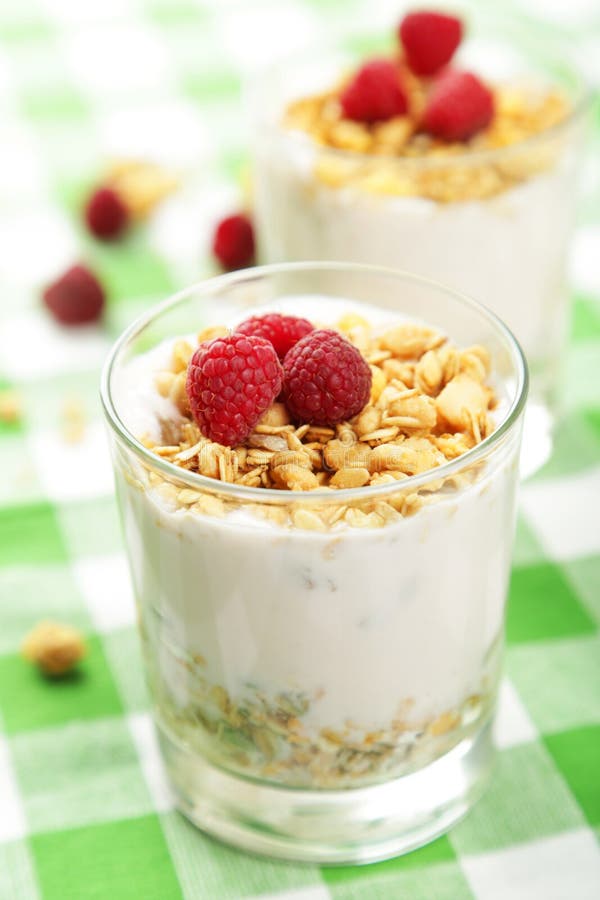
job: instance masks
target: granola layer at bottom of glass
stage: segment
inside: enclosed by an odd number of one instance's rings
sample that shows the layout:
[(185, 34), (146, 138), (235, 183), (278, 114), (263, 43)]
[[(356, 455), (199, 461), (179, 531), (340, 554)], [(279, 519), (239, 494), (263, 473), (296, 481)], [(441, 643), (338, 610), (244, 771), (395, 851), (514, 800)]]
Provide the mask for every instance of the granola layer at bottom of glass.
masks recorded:
[[(455, 705), (424, 718), (414, 717), (415, 698), (402, 696), (402, 685), (390, 686), (390, 692), (398, 696), (396, 713), (390, 720), (365, 727), (349, 718), (342, 726), (330, 727), (319, 719), (318, 705), (328, 692), (326, 686), (310, 691), (272, 686), (268, 689), (248, 681), (236, 696), (207, 676), (204, 658), (197, 654), (192, 658), (162, 644), (158, 655), (146, 643), (147, 673), (156, 704), (155, 712), (158, 723), (176, 743), (204, 756), (215, 764), (240, 774), (288, 786), (331, 789), (357, 787), (401, 776), (419, 769), (443, 755), (482, 726), (492, 714), (500, 670), (502, 641), (500, 635), (488, 650), (482, 663), (481, 678), (473, 692), (459, 699)], [(155, 663), (157, 659), (172, 672), (179, 667), (185, 688), (185, 701), (180, 688), (177, 701)]]

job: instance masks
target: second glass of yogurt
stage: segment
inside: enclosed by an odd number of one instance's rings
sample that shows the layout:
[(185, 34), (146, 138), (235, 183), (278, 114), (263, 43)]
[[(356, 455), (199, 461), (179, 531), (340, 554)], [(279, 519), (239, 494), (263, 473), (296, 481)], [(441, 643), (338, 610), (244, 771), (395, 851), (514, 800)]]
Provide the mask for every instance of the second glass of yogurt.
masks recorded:
[[(526, 365), (516, 340), (493, 314), (467, 298), (413, 275), (361, 266), (317, 263), (263, 267), (217, 278), (187, 289), (135, 323), (117, 343), (103, 373), (102, 396), (110, 430), (118, 496), (137, 603), (146, 674), (164, 761), (180, 809), (202, 829), (243, 848), (284, 858), (324, 862), (368, 862), (411, 850), (443, 832), (469, 809), (484, 788), (493, 760), (491, 727), (501, 667), (505, 600), (511, 557), (520, 443), (527, 384)], [(193, 349), (221, 339), (248, 317), (273, 312), (304, 317), (317, 328), (333, 329), (361, 355), (372, 373), (367, 403), (358, 413), (331, 427), (295, 420), (279, 396), (238, 447), (209, 441), (191, 417), (184, 388)]]
[(560, 371), (568, 330), (568, 295), (565, 282), (567, 252), (576, 206), (576, 185), (589, 96), (566, 58), (530, 44), (523, 48), (508, 30), (494, 27), (493, 39), (484, 30), (473, 39), (467, 36), (450, 65), (459, 72), (472, 71), (493, 95), (493, 119), (469, 139), (444, 140), (423, 131), (422, 116), (439, 76), (419, 77), (409, 70), (397, 44), (378, 57), (396, 63), (409, 106), (403, 114), (371, 122), (354, 121), (345, 114), (340, 101), (344, 90), (360, 65), (355, 56), (334, 49), (288, 62), (257, 80), (253, 97), (255, 116), (255, 207), (261, 260), (268, 263), (312, 259), (351, 261), (406, 269), (438, 280), (486, 304), (508, 324), (522, 345), (530, 367), (532, 387), (525, 432), (522, 471), (527, 476), (545, 461), (551, 450), (551, 431), (559, 397)]

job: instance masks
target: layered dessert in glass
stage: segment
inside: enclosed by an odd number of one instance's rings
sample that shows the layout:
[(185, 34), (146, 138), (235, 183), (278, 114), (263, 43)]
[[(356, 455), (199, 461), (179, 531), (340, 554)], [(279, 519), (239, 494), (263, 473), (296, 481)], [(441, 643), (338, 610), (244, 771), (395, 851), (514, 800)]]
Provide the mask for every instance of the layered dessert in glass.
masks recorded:
[(510, 561), (526, 373), (519, 347), (503, 325), (480, 306), (425, 280), (367, 267), (303, 264), (268, 267), (213, 280), (186, 291), (131, 328), (118, 343), (103, 375), (103, 398), (111, 429), (117, 488), (139, 612), (147, 678), (165, 762), (180, 808), (202, 828), (246, 848), (295, 859), (329, 861), (377, 859), (410, 849), (440, 833), (469, 807), (483, 787), (493, 757), (489, 733), (500, 673), (505, 598)]
[(567, 329), (566, 256), (575, 210), (576, 182), (587, 97), (564, 57), (552, 68), (550, 54), (519, 51), (519, 43), (499, 30), (492, 40), (465, 38), (460, 21), (449, 16), (436, 16), (455, 23), (454, 38), (431, 58), (440, 27), (434, 14), (426, 14), (424, 46), (419, 45), (404, 19), (395, 44), (387, 53), (360, 61), (334, 51), (302, 60), (288, 61), (280, 72), (269, 71), (257, 85), (253, 100), (256, 118), (255, 165), (255, 203), (261, 256), (264, 261), (335, 259), (391, 266), (423, 274), (464, 292), (493, 309), (512, 328), (527, 356), (532, 375), (531, 437), (526, 433), (524, 471), (529, 472), (542, 463), (550, 448), (549, 435)]

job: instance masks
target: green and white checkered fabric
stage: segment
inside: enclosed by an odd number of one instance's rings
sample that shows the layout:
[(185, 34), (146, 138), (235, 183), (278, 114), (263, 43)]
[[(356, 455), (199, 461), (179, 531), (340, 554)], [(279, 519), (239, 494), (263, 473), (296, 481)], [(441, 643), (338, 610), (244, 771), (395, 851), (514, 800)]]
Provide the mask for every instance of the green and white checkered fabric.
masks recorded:
[[(172, 807), (153, 736), (134, 625), (134, 609), (112, 492), (112, 478), (97, 396), (99, 367), (114, 337), (141, 309), (210, 271), (205, 247), (215, 218), (238, 202), (237, 174), (244, 161), (247, 130), (240, 112), (239, 88), (246, 71), (328, 34), (343, 36), (396, 19), (400, 3), (390, 0), (24, 0), (0, 0), (0, 387), (15, 387), (23, 397), (24, 420), (0, 428), (0, 900), (119, 898), (229, 900), (264, 897), (292, 900), (463, 900), (582, 900), (600, 897), (600, 352), (600, 173), (591, 165), (586, 169), (581, 221), (572, 252), (571, 280), (575, 302), (567, 377), (568, 408), (559, 428), (554, 456), (524, 489), (509, 607), (507, 668), (498, 720), (499, 763), (491, 789), (471, 814), (447, 836), (404, 858), (363, 868), (286, 865), (250, 857), (215, 843), (191, 827)], [(166, 203), (148, 225), (117, 246), (95, 244), (80, 227), (79, 207), (106, 157), (132, 154), (157, 158), (184, 171), (185, 189)], [(38, 304), (41, 284), (79, 256), (96, 268), (111, 294), (107, 324), (102, 329), (60, 330)], [(19, 642), (40, 617), (69, 621), (86, 632), (90, 650), (80, 676), (52, 686), (19, 657)], [(577, 39), (581, 64), (600, 80), (600, 12), (594, 0), (565, 3), (522, 0), (509, 4), (525, 29), (570, 32)], [(88, 417), (84, 439), (66, 444), (60, 419), (66, 398), (76, 396)], [(600, 120), (597, 108), (591, 141), (599, 158)]]

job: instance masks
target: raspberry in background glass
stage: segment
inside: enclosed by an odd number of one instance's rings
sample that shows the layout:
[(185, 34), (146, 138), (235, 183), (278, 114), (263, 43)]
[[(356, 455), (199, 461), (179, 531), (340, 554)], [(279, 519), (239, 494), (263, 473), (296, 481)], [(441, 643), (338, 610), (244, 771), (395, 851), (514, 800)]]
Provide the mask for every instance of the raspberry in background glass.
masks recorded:
[[(338, 50), (287, 60), (256, 77), (252, 97), (254, 105), (255, 217), (259, 260), (272, 263), (293, 260), (335, 260), (373, 264), (414, 271), (473, 296), (494, 310), (514, 331), (530, 359), (533, 385), (524, 438), (521, 472), (528, 476), (544, 463), (551, 451), (553, 428), (560, 406), (561, 368), (568, 329), (568, 293), (565, 286), (566, 254), (574, 220), (583, 135), (590, 97), (564, 46), (543, 36), (520, 44), (513, 30), (483, 10), (468, 31), (458, 18), (434, 10), (414, 11), (401, 21), (388, 57), (356, 58)], [(387, 98), (401, 94), (404, 99), (397, 107)]]

